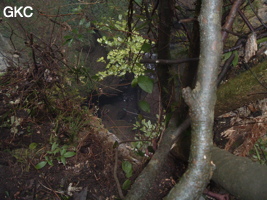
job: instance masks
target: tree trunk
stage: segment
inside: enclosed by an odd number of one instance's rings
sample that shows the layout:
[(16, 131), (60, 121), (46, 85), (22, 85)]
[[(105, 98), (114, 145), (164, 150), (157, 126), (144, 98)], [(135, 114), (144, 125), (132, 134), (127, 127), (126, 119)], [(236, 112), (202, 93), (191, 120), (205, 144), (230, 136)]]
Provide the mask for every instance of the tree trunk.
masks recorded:
[(212, 179), (214, 181), (236, 197), (243, 200), (267, 200), (267, 166), (256, 163), (247, 158), (243, 157), (239, 157), (232, 154), (224, 150), (220, 149), (216, 147), (212, 147), (212, 160), (216, 167), (216, 168), (213, 174)]
[[(169, 45), (170, 47), (171, 30), (173, 14), (173, 7), (174, 5), (173, 0), (159, 0), (159, 10), (158, 8), (159, 15), (158, 38), (157, 48), (158, 50), (158, 59), (162, 59), (169, 60), (170, 58), (170, 50)], [(170, 106), (172, 102), (173, 104), (174, 96), (173, 92), (174, 88), (173, 81), (169, 80), (171, 76), (169, 72), (171, 67), (171, 64), (164, 63), (162, 64), (158, 64), (156, 70), (157, 68), (158, 83), (161, 95), (161, 102), (163, 106), (164, 110), (165, 108), (167, 112), (170, 112)]]
[(221, 19), (222, 1), (206, 0), (202, 0), (201, 11), (199, 18), (200, 26), (200, 57), (196, 85), (194, 89), (186, 88), (183, 90), (185, 102), (189, 105), (189, 112), (191, 120), (192, 136), (191, 152), (190, 153), (188, 169), (181, 179), (178, 184), (175, 185), (166, 198), (168, 200), (172, 199), (185, 200), (199, 199), (200, 196), (206, 185), (211, 177), (212, 167), (210, 162), (211, 156), (210, 150), (212, 143), (212, 132), (214, 113), (214, 109), (216, 98), (216, 88), (217, 71), (219, 66), (221, 55), (222, 46), (221, 37)]
[[(249, 159), (245, 157), (239, 157), (232, 154), (215, 146), (211, 148), (211, 159), (215, 166), (215, 169), (212, 176), (212, 180), (221, 186), (230, 193), (236, 197), (242, 200), (267, 200), (267, 166), (254, 162)], [(173, 156), (179, 159), (186, 161), (188, 160), (188, 145), (179, 145), (174, 148), (171, 152)], [(180, 140), (182, 144), (189, 141), (186, 137), (184, 140)]]

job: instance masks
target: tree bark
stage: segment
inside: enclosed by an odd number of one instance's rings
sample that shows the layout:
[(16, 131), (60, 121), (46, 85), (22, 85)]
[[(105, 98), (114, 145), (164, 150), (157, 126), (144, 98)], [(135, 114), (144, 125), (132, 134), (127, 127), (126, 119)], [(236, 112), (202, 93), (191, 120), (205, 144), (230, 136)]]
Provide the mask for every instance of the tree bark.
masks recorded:
[(200, 27), (200, 58), (197, 77), (196, 86), (193, 91), (189, 88), (185, 88), (183, 92), (186, 103), (189, 105), (189, 111), (191, 119), (192, 135), (192, 142), (188, 169), (179, 182), (170, 192), (166, 198), (168, 200), (172, 199), (185, 200), (199, 199), (200, 196), (211, 176), (212, 169), (210, 149), (212, 145), (212, 131), (214, 115), (214, 109), (216, 98), (216, 91), (217, 87), (216, 85), (217, 73), (220, 61), (222, 49), (221, 34), (221, 19), (222, 1), (206, 0), (202, 0), (201, 12), (199, 17)]
[[(173, 7), (174, 5), (173, 0), (159, 0), (159, 10), (158, 8), (159, 15), (158, 38), (157, 48), (158, 50), (158, 59), (162, 59), (169, 60), (170, 58), (170, 50), (169, 45), (170, 47), (171, 30), (173, 14)], [(174, 100), (174, 96), (172, 91), (174, 90), (173, 83), (174, 82), (170, 80), (170, 75), (169, 71), (171, 67), (171, 64), (167, 63), (159, 63), (156, 68), (157, 70), (158, 82), (161, 95), (161, 100), (163, 107), (163, 108), (167, 110), (167, 112), (170, 112), (170, 105), (173, 101)]]
[[(239, 157), (232, 154), (224, 150), (214, 146), (211, 149), (211, 159), (215, 166), (212, 176), (212, 180), (222, 187), (228, 192), (235, 196), (236, 198), (244, 200), (267, 200), (267, 166), (254, 162), (249, 159), (245, 157)], [(187, 145), (181, 145), (175, 147), (172, 151), (172, 155), (177, 158), (186, 161), (188, 160), (188, 156), (187, 152), (188, 150)], [(183, 138), (185, 139), (180, 141), (187, 144), (188, 138)]]
[(256, 163), (247, 158), (243, 157), (239, 157), (232, 154), (224, 150), (220, 149), (216, 147), (212, 147), (212, 160), (215, 164), (216, 168), (213, 174), (212, 179), (214, 181), (225, 189), (239, 199), (246, 200), (267, 200), (267, 166)]
[(227, 30), (231, 30), (236, 16), (237, 12), (239, 8), (242, 4), (244, 0), (235, 0), (235, 1), (233, 5), (227, 18), (226, 22), (222, 28), (223, 28), (222, 35), (222, 39), (224, 43), (226, 39), (228, 35), (228, 34)]

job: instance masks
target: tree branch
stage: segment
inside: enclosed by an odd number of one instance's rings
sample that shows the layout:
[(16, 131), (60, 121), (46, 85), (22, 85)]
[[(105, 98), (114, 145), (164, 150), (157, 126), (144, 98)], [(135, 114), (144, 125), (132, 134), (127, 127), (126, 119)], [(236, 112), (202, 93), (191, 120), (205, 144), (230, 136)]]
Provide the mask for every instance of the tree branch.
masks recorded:
[[(237, 13), (240, 6), (243, 2), (243, 0), (236, 0), (233, 5), (227, 18), (226, 22), (223, 27), (223, 30), (231, 30), (235, 18)], [(228, 32), (224, 31), (222, 31), (222, 41), (224, 42), (226, 39), (228, 35)]]
[(178, 64), (188, 62), (198, 61), (200, 59), (198, 58), (186, 58), (184, 59), (171, 60), (159, 59), (143, 59), (139, 62), (142, 63), (160, 64)]

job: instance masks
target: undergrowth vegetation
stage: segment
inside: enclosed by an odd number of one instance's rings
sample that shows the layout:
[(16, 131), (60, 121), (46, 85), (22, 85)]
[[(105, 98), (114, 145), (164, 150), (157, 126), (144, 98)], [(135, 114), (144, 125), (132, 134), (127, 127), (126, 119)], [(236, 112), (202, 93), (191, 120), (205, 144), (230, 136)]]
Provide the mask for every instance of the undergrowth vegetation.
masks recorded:
[[(1, 146), (1, 149), (22, 137), (29, 137), (38, 138), (38, 134), (45, 131), (46, 135), (43, 142), (41, 137), (30, 144), (26, 145), (21, 144), (24, 151), (17, 151), (10, 149), (12, 155), (23, 163), (29, 168), (29, 163), (39, 169), (43, 167), (47, 164), (51, 165), (56, 160), (66, 165), (66, 159), (75, 155), (77, 143), (77, 134), (84, 128), (90, 125), (90, 121), (93, 114), (89, 109), (80, 107), (85, 98), (81, 95), (80, 90), (88, 89), (88, 92), (94, 85), (90, 81), (88, 71), (83, 65), (78, 55), (72, 49), (81, 41), (91, 40), (86, 34), (90, 36), (90, 23), (82, 23), (81, 20), (85, 21), (81, 7), (85, 8), (87, 6), (67, 5), (62, 6), (62, 2), (56, 1), (55, 3), (47, 2), (46, 12), (40, 10), (41, 4), (35, 4), (35, 17), (29, 20), (28, 22), (36, 20), (34, 28), (29, 23), (19, 20), (15, 23), (11, 23), (12, 19), (5, 19), (1, 24), (1, 28), (4, 38), (8, 38), (14, 53), (7, 56), (7, 61), (9, 65), (7, 70), (0, 78), (1, 124), (0, 128), (12, 137), (12, 141), (4, 141)], [(60, 19), (57, 21), (50, 20), (49, 16), (56, 14)], [(65, 20), (64, 12), (70, 13), (68, 19), (70, 20), (69, 25)], [(42, 124), (45, 122), (46, 130), (43, 130)], [(72, 57), (68, 56), (71, 54), (75, 55)]]
[[(2, 76), (0, 80), (0, 85), (2, 110), (1, 119), (2, 122), (1, 129), (10, 129), (10, 134), (12, 134), (14, 139), (23, 136), (35, 134), (39, 133), (33, 130), (40, 124), (46, 121), (50, 131), (47, 131), (47, 142), (50, 142), (52, 146), (50, 149), (45, 146), (37, 148), (38, 147), (28, 146), (31, 152), (35, 150), (38, 151), (41, 149), (44, 154), (50, 154), (54, 156), (60, 152), (59, 161), (65, 164), (66, 162), (65, 158), (73, 156), (74, 154), (67, 153), (67, 146), (75, 145), (77, 141), (77, 133), (90, 123), (90, 115), (92, 115), (89, 111), (81, 108), (80, 105), (83, 99), (79, 95), (77, 90), (72, 88), (66, 81), (64, 74), (53, 61), (49, 60), (51, 65), (40, 64), (26, 68), (20, 67), (10, 67), (4, 76)], [(47, 163), (52, 165), (52, 158), (43, 155), (45, 158)]]

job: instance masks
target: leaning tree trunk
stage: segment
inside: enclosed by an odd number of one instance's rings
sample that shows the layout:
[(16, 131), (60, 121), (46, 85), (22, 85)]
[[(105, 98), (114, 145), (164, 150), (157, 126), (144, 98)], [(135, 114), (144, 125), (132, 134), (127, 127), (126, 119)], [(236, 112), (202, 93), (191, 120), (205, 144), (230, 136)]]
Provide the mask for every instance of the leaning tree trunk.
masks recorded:
[(212, 160), (215, 164), (216, 168), (213, 174), (212, 179), (214, 181), (225, 189), (239, 199), (246, 200), (267, 200), (267, 165), (261, 165), (258, 163), (253, 162), (249, 159), (244, 157), (239, 157), (232, 154), (224, 150), (220, 149), (216, 147), (212, 147)]
[[(240, 199), (245, 200), (267, 200), (267, 166), (252, 161), (246, 157), (242, 157), (236, 156), (224, 150), (214, 146), (211, 149), (211, 159), (215, 166), (215, 169), (212, 176), (212, 180), (222, 187), (228, 192)], [(188, 160), (188, 155), (187, 153), (188, 149), (188, 145), (181, 145), (174, 147), (171, 152), (173, 156), (179, 159), (186, 161)], [(188, 139), (184, 137), (180, 142), (183, 143), (187, 143)]]

